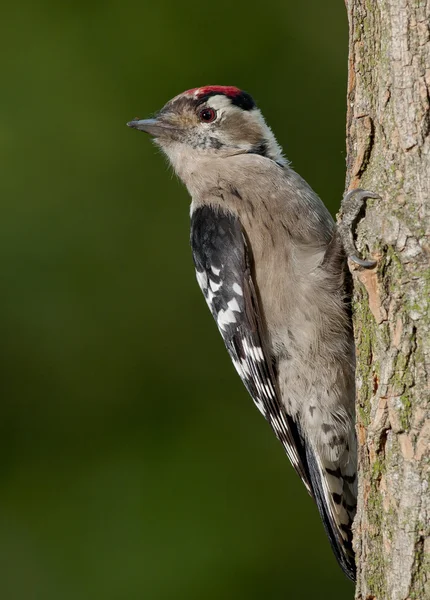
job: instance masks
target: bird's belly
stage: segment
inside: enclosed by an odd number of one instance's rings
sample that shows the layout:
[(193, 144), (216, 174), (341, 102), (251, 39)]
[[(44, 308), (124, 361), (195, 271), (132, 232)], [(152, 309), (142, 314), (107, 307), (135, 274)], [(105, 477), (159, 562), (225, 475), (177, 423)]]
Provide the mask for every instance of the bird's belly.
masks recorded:
[(312, 289), (308, 282), (301, 281), (287, 266), (286, 272), (281, 272), (274, 264), (271, 269), (257, 270), (256, 279), (260, 300), (269, 338), (273, 351), (280, 351), (283, 346), (290, 353), (294, 348), (302, 353), (308, 351), (318, 336), (318, 327), (323, 317), (319, 306), (315, 299), (316, 289)]

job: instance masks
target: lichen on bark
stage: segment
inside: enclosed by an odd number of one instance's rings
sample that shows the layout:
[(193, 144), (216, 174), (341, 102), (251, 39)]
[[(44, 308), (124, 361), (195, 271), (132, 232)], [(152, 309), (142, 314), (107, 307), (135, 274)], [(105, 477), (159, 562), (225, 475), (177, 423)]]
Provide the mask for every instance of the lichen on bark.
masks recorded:
[(347, 0), (350, 31), (347, 136), (347, 189), (361, 187), (379, 193), (382, 200), (370, 200), (357, 231), (357, 244), (363, 255), (378, 259), (377, 268), (366, 271), (354, 268), (354, 321), (357, 350), (357, 427), (359, 443), (359, 504), (355, 527), (355, 545), (358, 566), (357, 599), (362, 600), (430, 600), (430, 316), (429, 312), (430, 278), (430, 0)]

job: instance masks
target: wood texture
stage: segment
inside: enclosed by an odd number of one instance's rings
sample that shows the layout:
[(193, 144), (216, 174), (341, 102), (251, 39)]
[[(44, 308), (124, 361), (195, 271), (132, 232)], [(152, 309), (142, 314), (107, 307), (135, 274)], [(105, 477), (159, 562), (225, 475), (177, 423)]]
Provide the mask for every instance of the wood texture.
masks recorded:
[(347, 135), (348, 155), (347, 189), (360, 187), (380, 193), (382, 200), (370, 200), (357, 229), (357, 245), (364, 256), (378, 259), (378, 266), (371, 271), (354, 270), (354, 319), (358, 358), (357, 371), (357, 395), (360, 479), (358, 512), (355, 524), (355, 546), (358, 563), (357, 598), (361, 600), (430, 600), (430, 265), (430, 0), (347, 0), (350, 29)]

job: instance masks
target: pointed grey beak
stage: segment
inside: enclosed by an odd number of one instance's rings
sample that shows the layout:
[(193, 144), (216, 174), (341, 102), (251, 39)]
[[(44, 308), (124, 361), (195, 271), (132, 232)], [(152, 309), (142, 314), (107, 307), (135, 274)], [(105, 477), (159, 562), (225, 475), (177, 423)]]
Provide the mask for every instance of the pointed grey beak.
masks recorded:
[(135, 119), (127, 123), (127, 127), (128, 126), (147, 133), (155, 137), (165, 134), (169, 130), (174, 129), (156, 119), (151, 119), (143, 120)]

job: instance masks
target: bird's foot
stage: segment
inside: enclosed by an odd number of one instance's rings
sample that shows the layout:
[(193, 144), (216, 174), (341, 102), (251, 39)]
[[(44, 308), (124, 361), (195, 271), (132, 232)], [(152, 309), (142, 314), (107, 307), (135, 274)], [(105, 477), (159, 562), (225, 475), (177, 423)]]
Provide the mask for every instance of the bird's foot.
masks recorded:
[(377, 199), (381, 198), (378, 194), (362, 189), (355, 189), (348, 192), (344, 197), (341, 203), (341, 208), (338, 217), (338, 232), (342, 241), (345, 251), (349, 259), (361, 267), (366, 268), (372, 268), (376, 266), (377, 261), (370, 259), (364, 259), (360, 257), (355, 244), (354, 237), (356, 224), (361, 210), (368, 198)]

